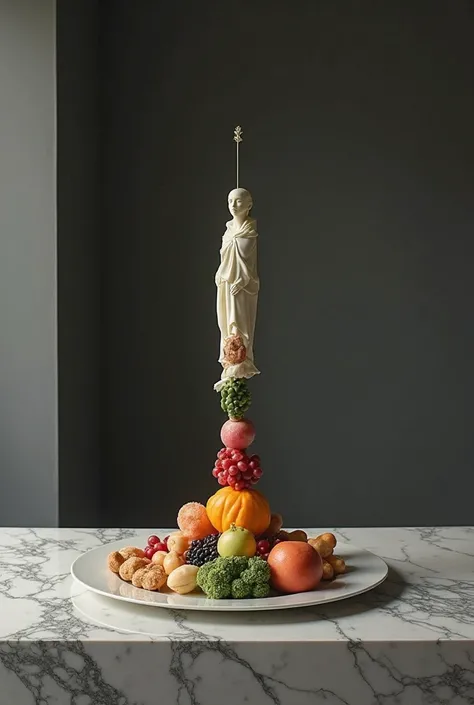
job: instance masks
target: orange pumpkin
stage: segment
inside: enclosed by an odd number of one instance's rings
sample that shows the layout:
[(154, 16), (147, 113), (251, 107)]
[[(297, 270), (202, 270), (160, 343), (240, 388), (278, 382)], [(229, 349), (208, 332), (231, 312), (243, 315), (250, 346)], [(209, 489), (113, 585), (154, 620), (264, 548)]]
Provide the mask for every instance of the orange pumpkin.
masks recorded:
[(271, 516), (270, 508), (267, 500), (261, 493), (253, 489), (238, 491), (229, 486), (219, 490), (209, 498), (206, 508), (207, 514), (213, 526), (221, 533), (230, 528), (232, 524), (243, 527), (257, 535), (264, 533), (270, 524)]

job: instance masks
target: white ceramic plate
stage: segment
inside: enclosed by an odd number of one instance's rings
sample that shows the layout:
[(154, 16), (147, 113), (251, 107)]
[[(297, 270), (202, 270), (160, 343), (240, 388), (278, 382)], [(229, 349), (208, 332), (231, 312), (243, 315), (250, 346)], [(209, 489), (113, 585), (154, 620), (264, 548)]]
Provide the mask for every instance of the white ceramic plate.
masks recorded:
[[(127, 602), (172, 609), (227, 611), (252, 611), (294, 608), (327, 603), (352, 597), (367, 591), (382, 583), (387, 576), (388, 568), (384, 561), (368, 551), (354, 547), (350, 544), (338, 542), (337, 553), (345, 559), (348, 566), (348, 572), (330, 582), (322, 582), (316, 590), (309, 592), (258, 599), (232, 600), (209, 600), (201, 593), (193, 593), (181, 596), (170, 591), (162, 592), (154, 592), (134, 587), (129, 583), (125, 582), (107, 568), (107, 557), (110, 552), (118, 550), (124, 546), (125, 541), (121, 540), (90, 550), (75, 560), (71, 568), (71, 573), (76, 580), (88, 589), (96, 593)], [(147, 542), (147, 535), (140, 535), (126, 541), (127, 545), (145, 546)]]

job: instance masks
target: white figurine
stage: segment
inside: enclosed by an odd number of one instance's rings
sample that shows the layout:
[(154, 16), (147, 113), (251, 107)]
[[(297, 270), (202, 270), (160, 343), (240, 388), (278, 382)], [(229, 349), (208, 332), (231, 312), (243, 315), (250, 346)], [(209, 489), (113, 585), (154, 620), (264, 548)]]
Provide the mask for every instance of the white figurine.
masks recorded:
[(228, 206), (233, 219), (226, 224), (226, 231), (222, 239), (222, 246), (220, 251), (221, 263), (215, 277), (217, 288), (217, 315), (221, 336), (219, 361), (223, 367), (221, 380), (214, 386), (218, 392), (229, 378), (250, 378), (260, 372), (254, 364), (253, 345), (259, 287), (259, 280), (257, 272), (257, 240), (256, 221), (249, 216), (253, 203), (251, 194), (244, 188), (236, 188), (229, 193)]

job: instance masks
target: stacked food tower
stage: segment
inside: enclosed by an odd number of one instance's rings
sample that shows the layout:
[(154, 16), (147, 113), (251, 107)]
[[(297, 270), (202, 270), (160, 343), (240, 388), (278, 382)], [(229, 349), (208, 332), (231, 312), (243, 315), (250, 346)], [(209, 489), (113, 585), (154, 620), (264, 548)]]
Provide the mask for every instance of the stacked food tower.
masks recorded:
[(272, 588), (279, 592), (288, 593), (312, 590), (323, 580), (345, 571), (344, 561), (333, 554), (336, 540), (333, 534), (325, 534), (310, 540), (302, 530), (282, 531), (282, 516), (271, 513), (269, 502), (255, 487), (263, 473), (259, 456), (248, 451), (255, 438), (254, 425), (245, 416), (252, 402), (247, 381), (260, 373), (254, 362), (253, 344), (260, 282), (257, 271), (257, 224), (250, 214), (254, 201), (249, 191), (239, 187), (239, 149), (243, 132), (239, 126), (234, 132), (237, 155), (237, 185), (228, 195), (228, 205), (232, 218), (227, 224), (220, 251), (220, 264), (215, 277), (217, 289), (217, 318), (220, 331), (219, 361), (222, 367), (221, 379), (213, 386), (220, 395), (221, 407), (228, 417), (221, 429), (222, 448), (218, 451), (212, 472), (221, 488), (208, 499), (206, 506), (196, 502), (189, 502), (182, 506), (177, 515), (178, 530), (162, 541), (156, 535), (150, 536), (145, 550), (128, 547), (109, 556), (109, 568), (137, 587), (160, 590), (165, 586), (183, 595), (199, 588), (211, 599), (235, 598), (267, 598)]

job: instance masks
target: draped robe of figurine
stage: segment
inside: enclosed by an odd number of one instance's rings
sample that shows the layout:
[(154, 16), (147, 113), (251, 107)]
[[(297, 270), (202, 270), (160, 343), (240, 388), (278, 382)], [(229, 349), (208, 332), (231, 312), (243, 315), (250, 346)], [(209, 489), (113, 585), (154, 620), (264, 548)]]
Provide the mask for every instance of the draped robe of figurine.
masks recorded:
[[(222, 239), (222, 246), (220, 252), (221, 262), (215, 277), (217, 288), (217, 315), (221, 336), (219, 361), (223, 367), (221, 380), (214, 386), (218, 391), (229, 378), (249, 378), (260, 373), (254, 363), (253, 347), (259, 287), (259, 280), (257, 272), (257, 238), (256, 221), (247, 216), (242, 224), (235, 218), (228, 222), (226, 231)], [(239, 343), (239, 338), (245, 349), (243, 353), (244, 359), (238, 363), (226, 349), (226, 342)], [(242, 188), (235, 191), (244, 191)]]

